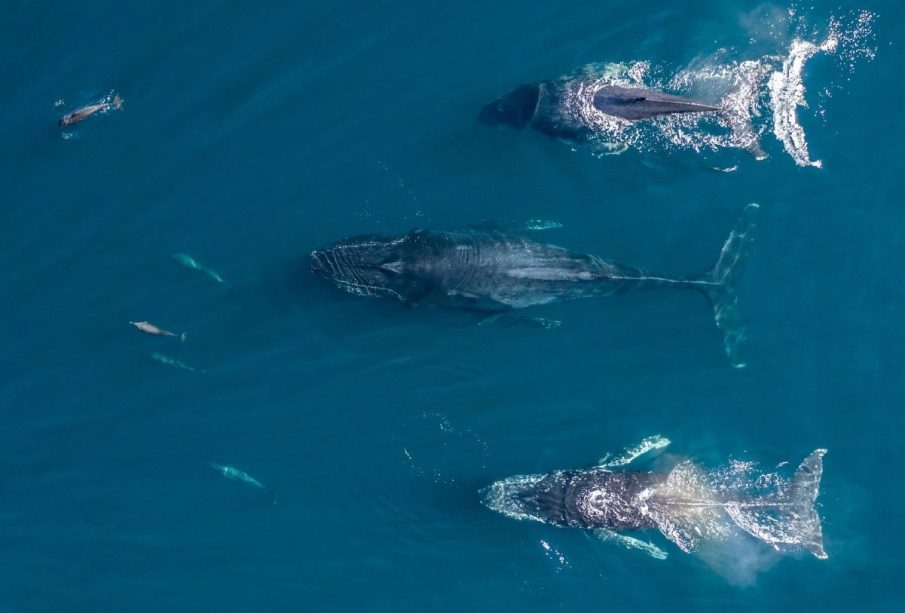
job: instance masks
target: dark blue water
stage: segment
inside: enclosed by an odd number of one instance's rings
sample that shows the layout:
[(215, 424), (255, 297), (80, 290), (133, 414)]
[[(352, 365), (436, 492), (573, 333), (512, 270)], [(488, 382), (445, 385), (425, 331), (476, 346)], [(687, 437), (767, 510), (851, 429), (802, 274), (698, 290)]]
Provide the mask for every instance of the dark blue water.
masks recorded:
[[(899, 609), (903, 598), (901, 441), (905, 331), (903, 180), (903, 3), (893, 0), (864, 0), (854, 8), (875, 14), (867, 35), (836, 54), (814, 55), (803, 68), (809, 108), (798, 109), (815, 168), (797, 166), (761, 116), (768, 159), (759, 163), (740, 152), (662, 148), (602, 158), (537, 134), (489, 129), (475, 121), (481, 105), (523, 82), (554, 77), (590, 62), (648, 60), (673, 72), (719, 53), (737, 61), (787, 53), (794, 37), (823, 42), (834, 14), (851, 32), (858, 15), (821, 0), (799, 8), (735, 0), (645, 4), (631, 1), (550, 3), (286, 2), (261, 4), (174, 2), (141, 5), (95, 0), (81, 2), (8, 2), (0, 16), (0, 246), (0, 611), (591, 610), (804, 610)], [(507, 475), (581, 466), (657, 432), (672, 439), (671, 453), (713, 465), (732, 457), (795, 463), (816, 447), (829, 448), (819, 502), (829, 560), (780, 556), (747, 587), (738, 586), (655, 534), (649, 536), (671, 554), (665, 562), (599, 542), (584, 532), (510, 520), (481, 506), (476, 490)], [(738, 290), (748, 329), (747, 369), (730, 369), (704, 299), (694, 294), (655, 292), (553, 305), (530, 313), (564, 322), (553, 331), (516, 325), (478, 325), (478, 316), (346, 296), (309, 276), (306, 254), (321, 244), (355, 233), (551, 219), (564, 225), (537, 238), (668, 273), (707, 269), (747, 202), (761, 203), (757, 239)], [(125, 108), (60, 131), (55, 119), (114, 90), (122, 94)], [(126, 322), (145, 319), (190, 336), (187, 343), (140, 334)], [(246, 470), (276, 494), (218, 475), (211, 462)], [(224, 277), (222, 285), (170, 258), (186, 252)], [(157, 351), (199, 370), (182, 370), (151, 359)]]

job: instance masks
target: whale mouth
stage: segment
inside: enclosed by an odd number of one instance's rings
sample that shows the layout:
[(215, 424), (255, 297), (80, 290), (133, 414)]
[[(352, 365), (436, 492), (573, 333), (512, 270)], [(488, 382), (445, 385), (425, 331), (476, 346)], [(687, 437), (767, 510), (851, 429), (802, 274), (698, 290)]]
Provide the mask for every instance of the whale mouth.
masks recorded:
[(343, 273), (343, 268), (340, 259), (333, 250), (316, 250), (311, 252), (311, 272), (320, 276), (327, 278), (334, 278), (338, 275)]
[(383, 296), (403, 300), (403, 296), (393, 289), (387, 286), (387, 270), (370, 265), (361, 266), (349, 249), (334, 248), (311, 251), (311, 272), (316, 275), (328, 281), (340, 289), (353, 295), (371, 297)]
[(368, 285), (359, 268), (346, 254), (334, 249), (311, 251), (311, 272), (343, 287), (350, 284), (361, 285)]
[(536, 497), (536, 486), (546, 475), (521, 475), (507, 478), (493, 483), (479, 490), (481, 502), (490, 509), (514, 519), (547, 522), (548, 518), (543, 515), (538, 507)]

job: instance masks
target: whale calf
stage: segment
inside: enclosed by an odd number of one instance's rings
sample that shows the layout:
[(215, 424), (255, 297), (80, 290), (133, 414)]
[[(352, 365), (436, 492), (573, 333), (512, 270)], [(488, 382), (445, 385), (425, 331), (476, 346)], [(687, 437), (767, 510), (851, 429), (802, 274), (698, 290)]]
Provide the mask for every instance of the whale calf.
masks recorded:
[(759, 205), (750, 204), (726, 241), (713, 268), (703, 274), (683, 277), (656, 274), (591, 255), (574, 252), (557, 246), (536, 242), (520, 234), (488, 227), (450, 231), (414, 230), (404, 235), (367, 235), (348, 238), (311, 252), (311, 271), (344, 291), (361, 296), (390, 297), (412, 307), (427, 303), (491, 313), (547, 304), (560, 300), (619, 294), (643, 288), (676, 288), (698, 290), (707, 297), (712, 307), (716, 324), (723, 331), (725, 351), (735, 367), (745, 366), (738, 350), (744, 333), (738, 314), (735, 278), (741, 261), (753, 236), (753, 216)]
[(613, 470), (626, 466), (648, 452), (668, 446), (669, 440), (655, 435), (616, 458), (605, 457), (594, 467), (582, 470), (564, 470), (543, 474), (513, 476), (493, 483), (480, 491), (481, 501), (486, 507), (515, 519), (537, 521), (562, 527), (574, 527), (591, 531), (600, 539), (643, 551), (655, 558), (665, 559), (668, 553), (652, 543), (626, 534), (646, 530), (657, 530), (686, 553), (696, 552), (742, 534), (750, 536), (780, 552), (808, 551), (820, 560), (828, 557), (823, 547), (821, 521), (813, 506), (819, 492), (825, 449), (817, 449), (807, 456), (790, 478), (778, 474), (755, 471), (750, 463), (740, 462), (714, 470), (705, 470), (688, 461), (679, 462), (667, 473), (624, 470)]

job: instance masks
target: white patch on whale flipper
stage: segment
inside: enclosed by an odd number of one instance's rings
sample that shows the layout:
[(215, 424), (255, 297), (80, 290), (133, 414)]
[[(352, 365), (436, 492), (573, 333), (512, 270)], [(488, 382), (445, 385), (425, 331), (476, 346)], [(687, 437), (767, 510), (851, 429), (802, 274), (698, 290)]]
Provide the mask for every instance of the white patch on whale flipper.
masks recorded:
[(639, 457), (653, 451), (662, 449), (672, 443), (668, 438), (658, 435), (654, 435), (643, 439), (640, 443), (632, 447), (626, 448), (622, 454), (618, 456), (612, 457), (608, 454), (600, 459), (597, 464), (598, 467), (605, 468), (627, 465)]
[(650, 557), (661, 560), (665, 560), (668, 556), (667, 552), (661, 549), (652, 543), (602, 528), (593, 530), (593, 535), (600, 540), (606, 542), (614, 542), (622, 545), (626, 548), (639, 550), (647, 553)]

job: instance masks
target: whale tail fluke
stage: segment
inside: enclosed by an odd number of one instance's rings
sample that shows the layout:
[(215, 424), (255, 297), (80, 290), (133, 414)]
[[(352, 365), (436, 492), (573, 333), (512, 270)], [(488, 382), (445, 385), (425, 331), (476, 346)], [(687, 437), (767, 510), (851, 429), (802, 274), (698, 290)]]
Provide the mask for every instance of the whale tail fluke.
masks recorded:
[(822, 528), (819, 516), (814, 508), (814, 504), (819, 493), (819, 489), (823, 468), (823, 457), (826, 453), (826, 449), (816, 449), (799, 466), (793, 477), (790, 493), (792, 500), (798, 506), (798, 511), (791, 514), (790, 520), (794, 529), (804, 536), (801, 544), (818, 559), (824, 559), (828, 557), (823, 548)]
[(806, 550), (820, 560), (828, 557), (823, 547), (821, 520), (814, 506), (819, 493), (825, 449), (815, 449), (799, 466), (791, 479), (779, 474), (754, 472), (744, 463), (713, 471), (705, 471), (688, 460), (677, 464), (662, 484), (655, 487), (646, 499), (650, 516), (661, 533), (685, 552), (702, 552), (739, 542), (732, 535), (746, 533), (779, 552)]
[(743, 260), (753, 239), (754, 219), (759, 205), (752, 203), (747, 205), (741, 217), (724, 244), (716, 265), (705, 275), (704, 282), (698, 286), (707, 296), (712, 306), (715, 323), (722, 333), (726, 353), (734, 367), (742, 369), (746, 364), (740, 355), (740, 347), (745, 338), (745, 330), (740, 317), (735, 282)]
[(827, 555), (823, 547), (822, 528), (820, 518), (814, 506), (819, 490), (823, 467), (823, 457), (826, 453), (826, 449), (816, 449), (798, 467), (787, 488), (782, 489), (774, 499), (752, 504), (727, 505), (726, 510), (734, 522), (748, 533), (771, 545), (778, 550), (785, 546), (801, 547), (813, 554), (817, 559), (827, 559)]

